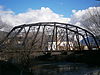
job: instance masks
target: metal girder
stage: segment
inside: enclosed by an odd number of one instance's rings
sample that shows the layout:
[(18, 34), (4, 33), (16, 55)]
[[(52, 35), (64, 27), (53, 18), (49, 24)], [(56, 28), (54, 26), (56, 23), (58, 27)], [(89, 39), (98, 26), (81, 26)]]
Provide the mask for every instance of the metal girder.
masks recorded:
[[(87, 30), (77, 26), (69, 24), (64, 23), (52, 22), (42, 22), (40, 23), (30, 24), (26, 24), (14, 27), (7, 35), (0, 44), (1, 50), (3, 49), (1, 48), (5, 49), (1, 46), (8, 46), (9, 44), (9, 47), (5, 47), (6, 48), (12, 50), (10, 49), (14, 50), (16, 48), (19, 50), (23, 49), (36, 50), (50, 51), (55, 50), (67, 50), (65, 51), (74, 50), (72, 51), (77, 50), (93, 50), (95, 48), (97, 51), (99, 48), (99, 46), (97, 41), (95, 37), (92, 33)], [(16, 29), (20, 28), (17, 33), (16, 33), (14, 37), (9, 38), (7, 37), (12, 36), (11, 33), (13, 33)], [(36, 29), (32, 32), (31, 30), (33, 26)], [(89, 37), (91, 37), (93, 38), (92, 41), (93, 39), (92, 43), (89, 39)], [(84, 43), (81, 42), (84, 41)], [(11, 44), (12, 42), (13, 44), (13, 45)], [(84, 48), (87, 47), (87, 49)], [(25, 30), (25, 34), (24, 32)], [(27, 42), (26, 40), (27, 38)], [(21, 34), (23, 35), (20, 35)]]

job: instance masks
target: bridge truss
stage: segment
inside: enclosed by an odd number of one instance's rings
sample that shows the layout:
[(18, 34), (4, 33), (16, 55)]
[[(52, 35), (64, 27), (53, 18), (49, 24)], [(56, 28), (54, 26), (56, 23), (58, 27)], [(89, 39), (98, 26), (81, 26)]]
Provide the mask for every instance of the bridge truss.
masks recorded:
[[(38, 54), (39, 53), (40, 53), (39, 55), (44, 54), (50, 54), (56, 52), (60, 52), (60, 53), (64, 51), (66, 52), (69, 51), (80, 51), (99, 50), (99, 46), (97, 41), (92, 33), (84, 29), (74, 25), (62, 23), (54, 22), (41, 22), (43, 23), (27, 24), (26, 24), (14, 27), (1, 42), (0, 45), (0, 60), (5, 60), (9, 61), (9, 60), (14, 63), (20, 63), (24, 65), (31, 65), (31, 61), (29, 60), (33, 57), (31, 56), (38, 56)], [(92, 38), (92, 41), (89, 39)]]
[[(42, 22), (40, 23), (30, 24), (26, 24), (14, 27), (7, 35), (1, 43), (0, 46), (1, 47), (0, 50), (17, 51), (25, 51), (23, 50), (30, 51), (45, 51), (43, 52), (50, 51), (60, 51), (64, 50), (68, 51), (83, 50), (94, 50), (94, 49), (98, 50), (99, 48), (98, 42), (97, 41), (92, 33), (84, 29), (74, 25), (62, 23), (54, 22)], [(92, 41), (90, 39), (91, 37)]]

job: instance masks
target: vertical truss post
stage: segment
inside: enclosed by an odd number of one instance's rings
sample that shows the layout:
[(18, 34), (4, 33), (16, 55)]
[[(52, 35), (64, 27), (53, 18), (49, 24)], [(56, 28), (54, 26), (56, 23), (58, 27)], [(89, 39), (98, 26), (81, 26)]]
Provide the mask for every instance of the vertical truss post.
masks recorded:
[(77, 33), (76, 34), (76, 38), (78, 42), (79, 50), (81, 50), (80, 41), (79, 40), (78, 29), (76, 28)]
[(27, 32), (24, 26), (23, 30), (24, 28), (25, 34), (27, 34)]
[(32, 41), (31, 47), (34, 45), (35, 41), (40, 29), (41, 23), (39, 23), (39, 26), (35, 36)]
[(14, 36), (11, 40), (12, 42), (16, 36), (22, 31), (23, 27), (21, 27), (21, 28)]
[(13, 38), (13, 40), (16, 36), (17, 35), (22, 31), (23, 27), (21, 27), (21, 28), (16, 34)]
[(27, 32), (26, 31), (26, 35), (23, 41), (22, 45), (26, 46), (25, 45), (25, 42), (27, 39), (31, 26), (29, 26), (29, 28)]
[(82, 35), (83, 38), (87, 47), (88, 47), (89, 50), (90, 48), (84, 36)]
[(95, 38), (93, 34), (92, 35), (92, 36), (95, 42), (97, 49), (98, 51), (99, 49), (100, 51), (99, 46), (96, 39)]
[(58, 49), (57, 46), (58, 48), (57, 43), (57, 25), (56, 27), (56, 50), (58, 50)]
[(90, 49), (92, 49), (90, 44), (87, 32), (85, 31), (86, 36), (88, 44)]
[(42, 49), (44, 38), (45, 26), (44, 24), (43, 31), (41, 41), (40, 48), (41, 46), (41, 51)]
[(68, 25), (66, 25), (66, 50), (70, 50), (69, 40), (68, 35)]
[(54, 23), (53, 33), (52, 31), (53, 35), (52, 33), (52, 39), (51, 42), (52, 40), (51, 45), (51, 52), (53, 49), (52, 48), (54, 39), (54, 35), (56, 24)]

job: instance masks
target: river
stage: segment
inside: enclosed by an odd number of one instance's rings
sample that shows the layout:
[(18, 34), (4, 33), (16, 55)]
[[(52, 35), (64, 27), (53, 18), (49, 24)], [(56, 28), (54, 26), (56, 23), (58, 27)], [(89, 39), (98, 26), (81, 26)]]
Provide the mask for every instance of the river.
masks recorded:
[(100, 67), (91, 65), (84, 64), (80, 63), (76, 63), (62, 62), (58, 62), (56, 63), (44, 63), (35, 65), (34, 64), (32, 68), (33, 70), (32, 74), (33, 72), (33, 75), (100, 75)]

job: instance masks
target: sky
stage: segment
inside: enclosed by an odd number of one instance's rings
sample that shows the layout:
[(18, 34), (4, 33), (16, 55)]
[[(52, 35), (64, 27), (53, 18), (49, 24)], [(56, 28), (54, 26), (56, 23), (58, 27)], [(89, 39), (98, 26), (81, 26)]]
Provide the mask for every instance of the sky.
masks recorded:
[(100, 1), (92, 0), (0, 0), (0, 27), (1, 27), (0, 29), (4, 27), (8, 29), (9, 26), (13, 26), (13, 27), (18, 25), (25, 24), (41, 22), (60, 22), (74, 24), (79, 26), (80, 24), (80, 18), (81, 18), (85, 15), (87, 10), (90, 10), (91, 11), (95, 9), (94, 6), (98, 6), (99, 8), (96, 9), (100, 10), (100, 9), (99, 4), (100, 6)]
[(72, 10), (80, 10), (85, 9), (89, 7), (94, 6), (99, 2), (95, 0), (0, 0), (0, 5), (4, 6), (6, 11), (6, 9), (14, 11), (15, 13), (16, 14), (25, 12), (30, 8), (34, 10), (39, 9), (42, 7), (47, 7), (51, 9), (53, 11), (58, 14), (64, 15), (64, 17), (70, 17), (72, 13)]

